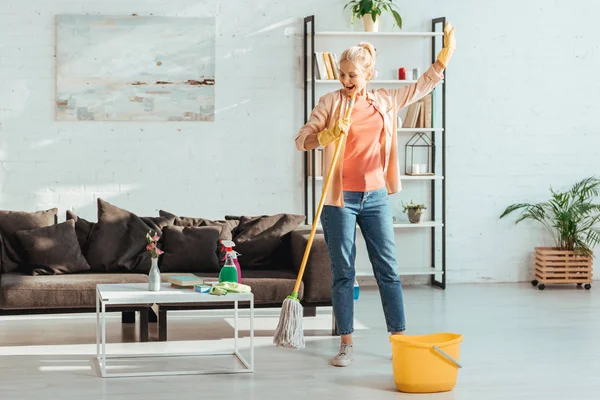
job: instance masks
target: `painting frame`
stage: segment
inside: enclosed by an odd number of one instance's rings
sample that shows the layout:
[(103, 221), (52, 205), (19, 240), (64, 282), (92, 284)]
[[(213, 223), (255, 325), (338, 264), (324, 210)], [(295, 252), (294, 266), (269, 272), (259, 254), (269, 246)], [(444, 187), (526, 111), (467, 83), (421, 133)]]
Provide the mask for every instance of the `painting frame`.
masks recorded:
[(56, 82), (55, 117), (57, 121), (215, 121), (215, 56), (216, 22), (214, 17), (127, 16), (59, 14), (55, 16), (56, 40), (56, 53), (55, 78)]

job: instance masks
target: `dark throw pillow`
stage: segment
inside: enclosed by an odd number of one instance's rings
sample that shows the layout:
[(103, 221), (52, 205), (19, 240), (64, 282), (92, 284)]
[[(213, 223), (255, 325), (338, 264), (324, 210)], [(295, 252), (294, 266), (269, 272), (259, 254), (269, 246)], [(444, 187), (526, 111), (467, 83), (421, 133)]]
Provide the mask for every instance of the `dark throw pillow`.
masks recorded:
[(130, 271), (148, 273), (151, 267), (151, 255), (146, 249), (146, 234), (150, 231), (155, 232), (159, 235), (163, 234), (161, 228), (169, 225), (169, 219), (158, 217), (140, 217), (133, 213), (115, 206), (99, 198), (97, 202), (98, 210), (98, 221), (93, 227), (89, 241), (86, 257), (93, 271)]
[(66, 213), (66, 220), (73, 220), (75, 223), (75, 232), (83, 255), (86, 256), (90, 238), (95, 222), (91, 222), (84, 219), (76, 215), (73, 211), (67, 210)]
[(218, 226), (222, 228), (220, 235), (219, 240), (232, 240), (236, 229), (239, 224), (239, 220), (234, 219), (216, 220), (212, 220), (204, 218), (178, 216), (163, 210), (159, 210), (159, 216), (167, 218), (173, 218), (175, 226), (193, 227), (210, 226)]
[(291, 260), (288, 241), (290, 232), (297, 228), (305, 219), (304, 215), (284, 214), (276, 214), (278, 215), (249, 217), (245, 216), (241, 216), (237, 232), (233, 239), (236, 245), (233, 249), (240, 253), (239, 260), (240, 266), (247, 268), (269, 268), (273, 269), (286, 268), (290, 267)]
[(163, 235), (161, 238), (163, 254), (160, 259), (160, 268), (161, 272), (219, 272), (220, 266), (218, 257), (219, 239), (222, 227), (216, 226), (190, 227), (178, 226), (168, 226), (163, 231)]
[(22, 246), (28, 267), (33, 275), (53, 275), (66, 274), (86, 271), (91, 268), (84, 257), (83, 257), (76, 233), (74, 220), (68, 220), (62, 223), (46, 227), (29, 230), (25, 230), (17, 231), (16, 234)]
[(16, 235), (17, 231), (34, 229), (54, 225), (57, 221), (58, 208), (53, 208), (48, 210), (35, 212), (13, 211), (0, 211), (0, 228), (2, 271), (5, 272), (14, 272), (19, 270), (19, 267), (25, 264), (25, 256), (21, 244)]

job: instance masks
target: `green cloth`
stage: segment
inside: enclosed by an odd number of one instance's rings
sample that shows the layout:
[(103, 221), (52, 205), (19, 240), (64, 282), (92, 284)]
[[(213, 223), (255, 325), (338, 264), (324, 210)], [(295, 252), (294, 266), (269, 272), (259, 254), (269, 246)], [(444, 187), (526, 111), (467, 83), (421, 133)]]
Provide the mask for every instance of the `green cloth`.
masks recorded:
[(208, 292), (213, 295), (225, 295), (228, 293), (250, 293), (251, 291), (250, 286), (233, 282), (220, 282), (209, 289), (211, 290)]

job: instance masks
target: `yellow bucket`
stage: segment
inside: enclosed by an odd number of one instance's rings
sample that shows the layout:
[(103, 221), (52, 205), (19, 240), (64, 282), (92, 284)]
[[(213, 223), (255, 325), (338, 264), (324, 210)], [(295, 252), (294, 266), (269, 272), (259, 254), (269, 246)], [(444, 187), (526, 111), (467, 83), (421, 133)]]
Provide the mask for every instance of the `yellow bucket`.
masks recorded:
[(427, 335), (417, 336), (395, 335), (389, 336), (392, 344), (392, 358), (394, 378), (397, 389), (402, 392), (413, 393), (430, 393), (450, 391), (455, 387), (459, 368), (463, 368), (459, 362), (460, 344), (463, 340), (463, 335), (452, 333), (438, 333)]

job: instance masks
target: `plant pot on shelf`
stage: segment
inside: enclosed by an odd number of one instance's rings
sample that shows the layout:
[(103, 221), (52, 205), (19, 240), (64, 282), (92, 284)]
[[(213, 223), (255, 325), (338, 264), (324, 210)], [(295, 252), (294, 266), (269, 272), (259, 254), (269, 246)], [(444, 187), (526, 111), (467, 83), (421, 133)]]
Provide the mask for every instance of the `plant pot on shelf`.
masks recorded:
[(531, 283), (542, 291), (547, 284), (576, 284), (579, 286), (584, 285), (587, 290), (591, 289), (592, 277), (592, 256), (576, 255), (574, 251), (560, 249), (556, 247), (536, 247), (534, 258), (534, 279)]
[(363, 20), (365, 32), (378, 32), (380, 16), (376, 16), (376, 20), (374, 21), (373, 22), (372, 14), (366, 14), (363, 16)]
[(420, 223), (422, 214), (418, 209), (408, 209), (407, 213), (408, 215), (409, 221), (412, 223)]

